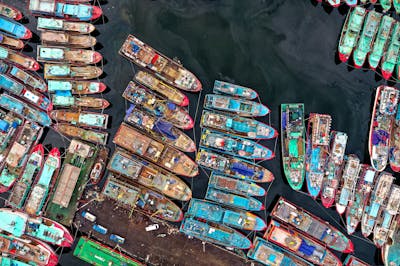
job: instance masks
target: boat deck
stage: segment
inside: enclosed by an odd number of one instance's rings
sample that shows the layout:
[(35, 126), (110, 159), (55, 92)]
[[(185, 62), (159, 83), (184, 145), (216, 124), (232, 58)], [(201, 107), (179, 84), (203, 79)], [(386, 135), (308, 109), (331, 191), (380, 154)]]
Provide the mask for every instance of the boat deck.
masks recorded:
[[(129, 255), (141, 261), (145, 261), (147, 257), (147, 263), (155, 265), (192, 265), (207, 266), (211, 265), (230, 266), (234, 266), (251, 265), (247, 260), (238, 258), (238, 255), (224, 249), (210, 244), (206, 244), (203, 252), (203, 246), (200, 240), (194, 239), (189, 239), (184, 235), (178, 232), (178, 228), (168, 223), (152, 220), (146, 216), (136, 211), (133, 212), (119, 207), (113, 200), (105, 199), (101, 201), (91, 201), (93, 192), (89, 191), (84, 195), (83, 199), (90, 202), (83, 207), (75, 216), (74, 222), (82, 232), (89, 234), (94, 238), (113, 247), (117, 245), (109, 239), (109, 234), (103, 236), (92, 229), (93, 224), (81, 216), (81, 211), (88, 211), (97, 217), (96, 222), (107, 228), (110, 233), (119, 235), (125, 238), (125, 243), (120, 246), (121, 250), (125, 252)], [(155, 231), (146, 232), (144, 227), (158, 222), (160, 228)], [(261, 265), (256, 262), (255, 265)]]

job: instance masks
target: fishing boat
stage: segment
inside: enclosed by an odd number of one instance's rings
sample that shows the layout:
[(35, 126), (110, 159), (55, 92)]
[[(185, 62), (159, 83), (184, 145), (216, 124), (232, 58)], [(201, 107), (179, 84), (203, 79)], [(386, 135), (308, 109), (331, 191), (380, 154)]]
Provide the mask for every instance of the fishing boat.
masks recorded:
[(378, 171), (383, 171), (386, 167), (389, 155), (391, 133), (393, 124), (394, 116), (396, 112), (399, 98), (399, 92), (396, 88), (382, 85), (377, 88), (375, 100), (371, 119), (369, 135), (369, 153), (372, 167)]
[(367, 57), (368, 53), (372, 50), (374, 41), (382, 18), (382, 14), (372, 10), (367, 14), (365, 21), (364, 26), (359, 38), (358, 43), (354, 51), (353, 56), (354, 65), (356, 68), (360, 68), (364, 65), (366, 57)]
[(378, 248), (382, 248), (384, 244), (386, 244), (389, 238), (389, 235), (392, 223), (395, 222), (395, 216), (399, 213), (400, 203), (400, 187), (393, 184), (389, 195), (386, 202), (386, 206), (383, 206), (381, 209), (376, 222), (373, 233), (373, 239), (374, 243)]
[(0, 87), (9, 92), (15, 95), (39, 108), (43, 110), (48, 111), (52, 110), (53, 106), (51, 101), (45, 96), (37, 91), (28, 89), (28, 88), (19, 82), (12, 78), (6, 74), (0, 74)]
[(176, 127), (171, 123), (150, 114), (137, 108), (132, 104), (127, 111), (124, 120), (125, 122), (149, 134), (158, 140), (170, 145), (184, 152), (192, 152), (196, 151), (196, 145), (194, 141), (187, 135), (181, 130)]
[(25, 212), (30, 215), (39, 215), (42, 211), (46, 202), (49, 191), (51, 190), (53, 186), (60, 167), (61, 161), (60, 156), (60, 152), (57, 148), (53, 148), (47, 156), (43, 167), (40, 172), (39, 176), (37, 177), (37, 181), (34, 185), (29, 195), (26, 200), (26, 203), (24, 207)]
[(268, 170), (261, 166), (254, 163), (226, 155), (221, 155), (217, 153), (207, 150), (200, 148), (196, 156), (196, 161), (199, 165), (212, 170), (217, 171), (228, 176), (248, 181), (261, 183), (270, 182), (274, 181), (274, 175)]
[[(41, 241), (28, 236), (16, 237), (10, 234), (0, 234), (0, 250), (2, 255), (6, 255), (16, 259), (26, 261), (33, 265), (39, 265), (54, 266), (58, 265), (58, 256), (52, 248), (47, 244)], [(14, 263), (9, 265), (15, 265)]]
[(7, 74), (12, 77), (17, 79), (23, 83), (24, 84), (38, 91), (43, 93), (47, 91), (47, 85), (45, 81), (38, 75), (34, 75), (10, 63), (6, 63), (5, 61), (0, 61), (0, 73)]
[(0, 14), (6, 17), (13, 19), (17, 21), (21, 19), (22, 19), (23, 15), (19, 10), (11, 6), (7, 5), (3, 3), (0, 3)]
[(37, 59), (39, 62), (69, 64), (77, 66), (82, 66), (90, 64), (96, 64), (102, 60), (102, 55), (98, 52), (90, 50), (80, 49), (73, 49), (65, 47), (53, 46), (49, 46), (37, 45)]
[(224, 225), (242, 230), (261, 231), (265, 230), (266, 224), (264, 220), (257, 216), (249, 212), (244, 211), (240, 210), (229, 209), (209, 201), (197, 199), (191, 199), (188, 209), (186, 214), (190, 216), (216, 223)]
[(372, 232), (376, 223), (380, 210), (385, 202), (389, 194), (394, 178), (390, 173), (382, 172), (378, 177), (373, 191), (372, 192), (371, 197), (369, 201), (369, 205), (365, 207), (364, 212), (362, 218), (361, 224), (362, 234), (367, 238)]
[(389, 152), (389, 161), (391, 169), (395, 172), (400, 172), (400, 108), (397, 108), (396, 114), (395, 117), (393, 124), (391, 135), (390, 145)]
[(22, 124), (24, 123), (24, 119), (20, 116), (15, 113), (11, 112), (6, 112), (0, 109), (0, 169), (2, 169), (6, 158), (15, 140), (17, 135), (18, 135), (22, 128)]
[(58, 91), (69, 92), (72, 94), (78, 94), (82, 95), (91, 94), (95, 94), (104, 92), (107, 87), (104, 83), (101, 82), (89, 81), (67, 80), (48, 80), (48, 91), (52, 93), (54, 93)]
[(359, 180), (355, 189), (353, 198), (349, 200), (346, 213), (346, 228), (348, 234), (353, 234), (361, 220), (364, 210), (367, 205), (369, 201), (370, 197), (374, 184), (376, 172), (370, 165), (362, 164), (359, 176)]
[(124, 123), (122, 123), (112, 141), (117, 145), (128, 150), (129, 151), (155, 163), (160, 166), (176, 174), (188, 177), (195, 177), (199, 172), (197, 164), (192, 159), (182, 152), (172, 147), (167, 145), (141, 133), (140, 132)]
[(384, 265), (397, 265), (400, 252), (400, 215), (397, 215), (395, 219), (392, 223), (389, 235), (391, 241), (385, 244), (381, 250), (381, 256), (384, 263)]
[(7, 36), (2, 33), (0, 33), (0, 44), (6, 46), (10, 48), (19, 50), (24, 48), (25, 44), (22, 40)]
[(0, 211), (0, 215), (3, 219), (0, 219), (0, 228), (2, 231), (10, 233), (16, 237), (20, 237), (24, 235), (30, 236), (48, 243), (62, 247), (70, 247), (74, 240), (67, 228), (60, 224), (47, 218), (43, 217), (32, 217), (27, 214), (23, 212), (6, 208), (2, 208)]
[(181, 179), (174, 175), (153, 164), (148, 162), (137, 156), (129, 154), (121, 149), (117, 149), (110, 160), (107, 169), (128, 179), (135, 181), (140, 184), (162, 193), (171, 198), (183, 201), (187, 201), (191, 199), (192, 195), (192, 191), (190, 189)]
[(342, 62), (346, 62), (349, 58), (353, 50), (357, 43), (358, 39), (364, 20), (364, 18), (367, 12), (366, 9), (360, 6), (358, 6), (353, 9), (349, 11), (344, 24), (341, 34), (339, 42), (338, 52), (339, 54), (339, 58)]
[(89, 175), (91, 183), (97, 185), (100, 181), (104, 175), (106, 168), (106, 164), (108, 160), (109, 151), (110, 151), (108, 147), (104, 146), (101, 146), (97, 155), (97, 157), (92, 169), (91, 170)]
[(106, 109), (110, 104), (106, 99), (94, 97), (86, 97), (88, 96), (80, 97), (70, 95), (66, 96), (65, 97), (63, 93), (57, 93), (56, 91), (56, 94), (52, 95), (52, 104), (56, 107), (77, 109)]
[(306, 160), (306, 180), (308, 192), (314, 199), (317, 198), (321, 190), (325, 167), (326, 162), (329, 152), (330, 135), (331, 119), (331, 115), (311, 113), (309, 117), (308, 127), (307, 132)]
[(264, 265), (285, 266), (312, 266), (313, 264), (308, 262), (305, 260), (284, 249), (283, 249), (278, 246), (259, 237), (255, 237), (255, 239), (253, 242), (253, 247), (247, 252), (247, 257), (256, 261)]
[(229, 192), (240, 195), (245, 196), (264, 196), (266, 193), (265, 189), (258, 185), (249, 181), (236, 179), (217, 173), (213, 171), (209, 179), (208, 187)]
[(9, 197), (7, 204), (12, 207), (18, 209), (22, 208), (24, 204), (29, 192), (36, 177), (43, 166), (44, 158), (44, 149), (42, 144), (37, 144), (32, 150), (29, 157), (26, 165), (21, 174), (20, 178), (14, 186)]
[(42, 44), (49, 45), (57, 45), (69, 47), (74, 48), (89, 48), (95, 46), (97, 41), (96, 38), (88, 35), (76, 35), (66, 32), (50, 31), (46, 30), (41, 32), (40, 37)]
[(199, 145), (204, 148), (210, 149), (230, 155), (244, 158), (250, 160), (269, 160), (274, 158), (275, 156), (274, 152), (262, 145), (254, 141), (221, 133), (217, 131), (213, 131), (208, 129), (203, 129)]
[(343, 264), (341, 262), (327, 247), (308, 235), (309, 234), (304, 234), (296, 230), (294, 227), (280, 223), (272, 219), (263, 238), (303, 258), (316, 265), (325, 265), (340, 266)]
[(352, 255), (348, 255), (343, 263), (344, 266), (368, 266), (371, 265), (367, 263)]
[(57, 123), (54, 125), (54, 129), (58, 132), (64, 135), (66, 135), (70, 137), (77, 138), (94, 143), (99, 144), (105, 145), (107, 142), (108, 137), (108, 133), (107, 132), (92, 130), (94, 129), (85, 129), (78, 126), (71, 125), (66, 123)]
[(62, 18), (66, 20), (75, 21), (86, 21), (98, 19), (102, 14), (102, 9), (96, 6), (84, 4), (65, 3), (65, 1), (59, 0), (30, 0), (28, 8), (34, 16), (48, 16)]
[(358, 0), (345, 0), (346, 4), (351, 7), (355, 7), (357, 4)]
[(26, 27), (20, 23), (10, 18), (4, 16), (0, 16), (0, 31), (4, 33), (6, 35), (14, 38), (21, 39), (30, 39), (32, 36), (32, 32)]
[(127, 100), (135, 105), (139, 106), (149, 113), (156, 116), (161, 118), (173, 124), (177, 127), (183, 129), (191, 129), (194, 125), (194, 121), (186, 110), (180, 107), (175, 104), (160, 97), (150, 90), (139, 84), (135, 82), (131, 81), (127, 86), (122, 96)]
[(341, 0), (325, 0), (333, 7), (337, 7), (341, 4)]
[(74, 34), (88, 34), (92, 33), (95, 29), (95, 27), (93, 24), (85, 22), (73, 22), (62, 19), (39, 17), (38, 16), (37, 23), (37, 30), (41, 31), (48, 30), (66, 32)]
[(246, 237), (240, 233), (233, 229), (229, 227), (224, 225), (211, 222), (206, 222), (196, 219), (192, 217), (188, 216), (182, 222), (179, 231), (189, 236), (194, 237), (203, 241), (209, 242), (223, 246), (240, 249), (249, 249), (252, 245), (251, 241)]
[(94, 79), (100, 76), (104, 72), (101, 68), (94, 66), (73, 66), (65, 64), (44, 64), (44, 79), (70, 80), (83, 79), (83, 80)]
[(396, 22), (394, 25), (392, 32), (391, 40), (387, 49), (384, 53), (381, 62), (381, 71), (383, 78), (387, 80), (391, 77), (396, 65), (398, 61), (398, 57), (400, 53), (400, 22)]
[(213, 93), (219, 94), (223, 94), (244, 98), (250, 100), (252, 100), (258, 97), (258, 93), (254, 90), (253, 89), (238, 85), (222, 81), (216, 80), (215, 80), (213, 89)]
[(17, 66), (21, 67), (21, 68), (33, 71), (37, 71), (40, 67), (39, 63), (34, 59), (21, 53), (12, 50), (5, 47), (0, 46), (0, 59), (4, 60)]
[(73, 255), (86, 262), (93, 265), (106, 266), (110, 264), (122, 265), (131, 266), (143, 266), (145, 265), (134, 259), (129, 257), (118, 251), (100, 243), (93, 240), (85, 237), (81, 237), (78, 242), (74, 250)]
[(132, 35), (129, 34), (119, 51), (119, 54), (141, 67), (143, 67), (151, 71), (161, 79), (170, 85), (178, 88), (179, 89), (194, 92), (200, 91), (202, 89), (202, 85), (195, 75), (183, 67), (181, 63), (169, 58), (153, 48), (139, 40), (139, 39)]
[(1, 254), (0, 257), (0, 261), (1, 265), (6, 265), (25, 266), (29, 266), (28, 261), (18, 260), (12, 257), (10, 257), (5, 254), (6, 255)]
[(265, 209), (265, 206), (259, 201), (258, 200), (251, 197), (237, 195), (224, 191), (219, 190), (212, 188), (208, 188), (205, 198), (205, 199), (213, 201), (218, 203), (219, 204), (225, 205), (230, 207), (237, 208), (249, 211), (260, 211)]
[(283, 165), (285, 177), (292, 189), (296, 190), (300, 190), (304, 182), (305, 168), (305, 134), (304, 111), (304, 104), (292, 103), (294, 104), (281, 104), (281, 148)]
[(369, 65), (371, 69), (375, 70), (379, 64), (384, 53), (388, 43), (390, 39), (390, 35), (395, 21), (392, 17), (388, 16), (383, 16), (383, 17), (380, 24), (377, 35), (376, 35), (372, 50), (369, 56), (368, 61)]
[(322, 203), (325, 208), (330, 208), (334, 203), (338, 187), (341, 179), (342, 169), (343, 160), (348, 137), (346, 133), (336, 131), (332, 131), (331, 134), (330, 154), (325, 167), (325, 174), (323, 178), (321, 192), (321, 199)]
[(394, 0), (379, 0), (381, 6), (384, 12), (387, 12), (392, 6), (392, 1)]
[(360, 159), (355, 155), (354, 154), (346, 156), (344, 169), (342, 175), (340, 183), (340, 188), (336, 196), (336, 210), (340, 215), (344, 213), (350, 201), (354, 200), (354, 195), (357, 182), (360, 172), (361, 168)]
[(0, 176), (0, 193), (8, 191), (19, 177), (25, 167), (31, 147), (35, 145), (39, 140), (43, 132), (43, 128), (37, 124), (28, 120), (25, 120), (13, 144), (12, 144), (7, 156), (4, 161), (5, 163), (4, 167), (1, 171)]
[(227, 112), (234, 113), (240, 116), (250, 117), (257, 116), (263, 116), (267, 115), (270, 111), (265, 105), (258, 103), (233, 97), (215, 94), (206, 94), (204, 102), (204, 108), (212, 109)]
[(320, 218), (304, 209), (299, 207), (282, 197), (281, 196), (270, 214), (273, 219), (279, 220), (301, 232), (310, 236), (318, 240), (331, 249), (339, 251), (343, 253), (351, 253), (355, 250), (352, 241), (336, 228)]
[(112, 173), (109, 173), (108, 177), (103, 189), (102, 194), (106, 197), (115, 201), (120, 205), (130, 211), (135, 208), (149, 216), (172, 222), (180, 222), (183, 218), (183, 212), (176, 204), (161, 194), (152, 190), (146, 188), (140, 185), (136, 185), (118, 180)]
[(180, 106), (188, 106), (189, 102), (188, 97), (177, 89), (165, 83), (155, 76), (154, 76), (148, 72), (142, 71), (138, 71), (134, 77), (136, 81), (161, 95), (170, 101)]
[(104, 114), (85, 111), (72, 111), (68, 110), (54, 110), (50, 112), (50, 117), (57, 122), (67, 122), (77, 126), (80, 126), (94, 128), (101, 128), (106, 129), (108, 125), (108, 120), (109, 116), (108, 114)]
[(51, 120), (47, 113), (38, 110), (16, 99), (15, 98), (3, 93), (4, 94), (0, 94), (0, 106), (10, 111), (20, 114), (24, 117), (29, 120), (35, 121), (43, 126), (50, 126), (51, 122)]
[(273, 128), (265, 124), (254, 119), (246, 118), (235, 115), (221, 113), (207, 110), (203, 110), (202, 116), (200, 122), (200, 127), (204, 128), (209, 128), (224, 132), (230, 135), (252, 139), (269, 139), (274, 138), (278, 136), (278, 132)]

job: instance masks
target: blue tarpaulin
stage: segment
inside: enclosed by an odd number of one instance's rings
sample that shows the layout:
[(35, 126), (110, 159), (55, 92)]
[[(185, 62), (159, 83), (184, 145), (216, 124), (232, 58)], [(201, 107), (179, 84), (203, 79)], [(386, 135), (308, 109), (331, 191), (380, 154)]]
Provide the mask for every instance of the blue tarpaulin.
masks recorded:
[(160, 133), (165, 136), (169, 139), (174, 140), (178, 138), (173, 134), (172, 129), (173, 125), (171, 123), (164, 121), (160, 121), (162, 120), (158, 121), (157, 122), (154, 128), (152, 129)]
[(382, 143), (386, 142), (389, 136), (389, 135), (386, 131), (379, 129), (381, 130), (373, 131), (372, 138), (372, 144), (375, 145), (379, 145), (377, 144)]
[(238, 172), (240, 174), (247, 176), (253, 176), (254, 174), (254, 170), (250, 168), (246, 167), (246, 165), (238, 163), (233, 163), (231, 170)]

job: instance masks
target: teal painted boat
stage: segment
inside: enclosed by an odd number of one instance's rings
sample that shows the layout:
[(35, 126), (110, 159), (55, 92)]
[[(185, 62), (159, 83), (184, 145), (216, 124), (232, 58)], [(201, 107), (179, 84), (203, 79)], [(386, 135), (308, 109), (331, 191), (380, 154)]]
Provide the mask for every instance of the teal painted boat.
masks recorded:
[(304, 182), (305, 172), (305, 133), (304, 110), (304, 104), (300, 103), (299, 104), (295, 103), (291, 104), (281, 104), (281, 144), (282, 158), (285, 177), (292, 189), (297, 190), (301, 189)]
[[(369, 266), (371, 265), (367, 263), (352, 255), (348, 255), (343, 263), (343, 266)], [(385, 264), (388, 265), (390, 264)]]
[(0, 255), (0, 265), (3, 266), (28, 266), (32, 265), (27, 262), (24, 262), (11, 257), (3, 256), (5, 255)]
[(53, 148), (48, 155), (44, 163), (44, 165), (37, 179), (38, 180), (33, 187), (26, 201), (24, 208), (27, 214), (32, 215), (40, 215), (46, 203), (47, 197), (49, 192), (53, 186), (61, 164), (60, 153), (57, 148)]
[(237, 195), (229, 193), (225, 191), (218, 190), (213, 188), (208, 188), (205, 198), (206, 199), (217, 202), (217, 203), (226, 205), (231, 207), (238, 208), (250, 211), (257, 211), (264, 210), (265, 208), (261, 202), (251, 197)]
[(392, 6), (392, 1), (394, 0), (379, 0), (379, 2), (384, 12), (388, 11)]
[(84, 79), (82, 80), (94, 79), (100, 76), (104, 72), (101, 68), (94, 66), (73, 66), (66, 64), (47, 64), (47, 62), (44, 66), (44, 78), (47, 79), (65, 80), (69, 80)]
[(23, 212), (18, 211), (5, 208), (1, 208), (0, 211), (0, 215), (3, 219), (0, 219), (0, 230), (10, 233), (17, 237), (21, 237), (24, 234), (35, 238), (51, 244), (63, 247), (70, 247), (74, 240), (72, 236), (66, 228), (60, 224), (47, 218), (43, 217), (31, 217), (27, 214)]
[(107, 87), (104, 83), (100, 82), (91, 81), (73, 80), (49, 80), (47, 81), (48, 85), (48, 91), (52, 93), (61, 92), (65, 92), (65, 93), (69, 92), (72, 94), (86, 95), (87, 94), (95, 94), (104, 92)]
[(16, 65), (24, 69), (35, 71), (39, 70), (40, 66), (38, 62), (34, 59), (22, 53), (17, 52), (11, 49), (4, 47), (0, 46), (0, 59), (4, 60), (8, 62)]
[(234, 113), (240, 116), (250, 117), (257, 116), (264, 116), (271, 112), (265, 105), (251, 101), (241, 99), (232, 97), (215, 94), (206, 94), (204, 101), (204, 108), (205, 108)]
[(15, 20), (8, 18), (4, 16), (0, 16), (0, 30), (6, 35), (14, 38), (23, 39), (30, 39), (32, 36), (32, 32), (26, 27), (20, 23), (15, 21)]
[(181, 222), (180, 232), (185, 234), (199, 239), (203, 241), (209, 242), (220, 245), (234, 248), (243, 249), (249, 249), (252, 245), (251, 241), (246, 237), (240, 233), (235, 230), (223, 225), (210, 222), (204, 222), (196, 219), (192, 217), (187, 217)]
[(360, 6), (358, 6), (349, 11), (344, 24), (341, 34), (338, 48), (339, 58), (342, 62), (346, 62), (349, 58), (353, 50), (357, 43), (358, 39), (364, 20), (366, 13), (366, 9)]
[(389, 41), (393, 26), (395, 21), (392, 17), (388, 16), (383, 16), (374, 43), (373, 48), (369, 56), (368, 61), (369, 65), (371, 69), (375, 70), (379, 64)]
[(391, 40), (389, 45), (382, 58), (381, 65), (381, 71), (383, 78), (387, 80), (391, 77), (395, 67), (398, 61), (398, 57), (400, 53), (400, 22), (396, 22), (394, 25), (392, 32)]
[(87, 65), (92, 64), (96, 64), (102, 60), (102, 55), (98, 52), (92, 50), (78, 49), (74, 49), (65, 47), (53, 46), (49, 46), (37, 45), (37, 61), (41, 62), (54, 63), (64, 63), (79, 66)]
[(11, 147), (10, 151), (5, 159), (5, 164), (0, 174), (0, 193), (6, 192), (13, 186), (15, 182), (20, 176), (25, 167), (31, 147), (35, 145), (39, 140), (43, 132), (43, 128), (37, 124), (26, 119), (20, 131)]
[(44, 158), (44, 149), (42, 144), (37, 144), (32, 150), (24, 170), (23, 171), (20, 179), (15, 185), (11, 193), (7, 204), (12, 207), (18, 209), (22, 208), (34, 181), (40, 170), (43, 166)]
[(13, 97), (3, 93), (4, 94), (0, 94), (0, 106), (10, 111), (14, 112), (18, 114), (22, 114), (26, 119), (31, 120), (40, 124), (43, 126), (50, 126), (51, 122), (51, 120), (47, 113), (38, 110), (20, 101)]
[(217, 80), (215, 80), (213, 89), (213, 93), (219, 94), (223, 94), (244, 98), (250, 100), (252, 100), (258, 97), (258, 93), (255, 90), (242, 86), (226, 82)]
[(362, 217), (361, 224), (362, 233), (366, 238), (372, 233), (374, 228), (377, 221), (378, 215), (386, 200), (389, 195), (394, 178), (390, 173), (382, 172), (378, 177), (368, 205), (366, 206)]
[(107, 114), (98, 113), (86, 111), (75, 111), (67, 109), (63, 110), (54, 110), (50, 112), (50, 117), (57, 122), (67, 122), (71, 124), (83, 127), (97, 128), (101, 128), (106, 129), (108, 125), (108, 121), (109, 115)]
[(271, 150), (264, 146), (254, 141), (221, 133), (217, 131), (213, 131), (208, 129), (203, 129), (199, 144), (201, 148), (202, 147), (221, 152), (230, 155), (244, 158), (250, 160), (269, 160), (274, 158), (275, 154)]
[(236, 194), (246, 196), (264, 196), (266, 193), (265, 189), (258, 185), (249, 181), (236, 179), (223, 175), (213, 171), (209, 178), (209, 182), (208, 186), (215, 189), (227, 191)]
[(361, 68), (364, 64), (366, 58), (368, 54), (372, 49), (375, 38), (382, 18), (382, 14), (372, 10), (367, 14), (362, 32), (361, 33), (358, 43), (354, 51), (353, 55), (354, 67)]
[(37, 22), (37, 30), (41, 31), (46, 30), (59, 31), (63, 31), (75, 34), (88, 34), (92, 33), (95, 29), (95, 27), (93, 24), (85, 22), (73, 22), (61, 19), (52, 18), (38, 17)]
[(266, 224), (264, 220), (257, 216), (249, 212), (239, 210), (235, 210), (222, 207), (219, 205), (208, 201), (197, 199), (191, 199), (187, 212), (187, 215), (205, 220), (216, 223), (221, 224), (243, 230), (258, 231), (262, 231), (266, 228)]
[(393, 5), (395, 9), (396, 13), (400, 13), (400, 0), (393, 0)]
[(52, 110), (52, 104), (50, 100), (39, 92), (29, 89), (19, 82), (12, 78), (6, 74), (0, 74), (0, 87), (9, 92), (19, 97), (25, 101), (34, 105), (34, 106), (46, 111)]
[(19, 133), (22, 128), (22, 124), (24, 123), (24, 119), (15, 113), (11, 112), (6, 112), (0, 109), (0, 155), (1, 153), (0, 160), (0, 168), (1, 170), (5, 162), (5, 158), (6, 158), (13, 144), (15, 139)]
[(256, 237), (253, 243), (253, 247), (247, 252), (247, 257), (265, 265), (278, 266), (312, 266), (313, 264), (308, 262), (305, 260), (278, 246), (259, 237)]
[(196, 152), (196, 144), (189, 136), (169, 122), (137, 108), (132, 104), (127, 111), (126, 109), (126, 114), (124, 120), (127, 123), (149, 134), (159, 140), (176, 148), (184, 152)]
[(26, 85), (38, 91), (43, 93), (47, 91), (47, 85), (45, 81), (40, 77), (32, 74), (10, 63), (4, 62), (6, 61), (1, 61), (0, 64), (0, 73), (4, 74), (9, 73), (7, 74), (17, 79), (22, 82)]
[(297, 206), (281, 196), (270, 214), (273, 218), (281, 221), (314, 238), (321, 242), (329, 248), (345, 253), (351, 253), (355, 250), (352, 241), (339, 230), (335, 227), (331, 225), (326, 221), (302, 208)]
[(221, 113), (207, 110), (203, 110), (202, 116), (200, 122), (200, 127), (205, 128), (203, 127), (214, 129), (228, 134), (234, 136), (242, 137), (250, 139), (269, 139), (274, 138), (278, 136), (278, 132), (273, 128), (265, 124), (254, 119), (246, 118), (235, 115)]
[(218, 171), (226, 175), (239, 179), (261, 183), (270, 182), (274, 181), (274, 175), (268, 170), (261, 166), (254, 163), (226, 155), (221, 155), (217, 153), (207, 150), (200, 148), (196, 156), (196, 161), (199, 165), (212, 170)]
[(102, 98), (92, 97), (85, 96), (81, 97), (70, 95), (66, 96), (64, 95), (60, 95), (56, 94), (52, 95), (51, 100), (52, 98), (52, 104), (56, 107), (67, 108), (71, 108), (75, 109), (79, 108), (84, 109), (100, 109), (102, 110), (107, 108), (110, 104), (107, 100)]

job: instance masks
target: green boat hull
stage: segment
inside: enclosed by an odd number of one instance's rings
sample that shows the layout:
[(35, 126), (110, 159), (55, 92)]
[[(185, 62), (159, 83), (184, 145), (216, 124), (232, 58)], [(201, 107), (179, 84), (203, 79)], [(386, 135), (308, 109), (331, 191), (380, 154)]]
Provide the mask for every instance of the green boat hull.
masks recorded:
[(387, 11), (391, 8), (392, 4), (392, 0), (380, 0), (380, 4), (383, 10), (384, 11), (386, 12)]
[(387, 50), (382, 59), (381, 67), (381, 71), (383, 76), (386, 80), (390, 78), (398, 61), (398, 57), (400, 52), (400, 40), (399, 42), (400, 34), (400, 24), (398, 21), (394, 26), (390, 44), (389, 45)]
[(371, 54), (369, 56), (369, 60), (368, 60), (370, 68), (375, 69), (376, 69), (383, 55), (385, 49), (387, 45), (389, 39), (390, 33), (394, 23), (394, 19), (388, 16), (384, 16), (382, 19), (374, 44)]
[(400, 13), (400, 0), (393, 0), (393, 5), (396, 11), (396, 13)]

